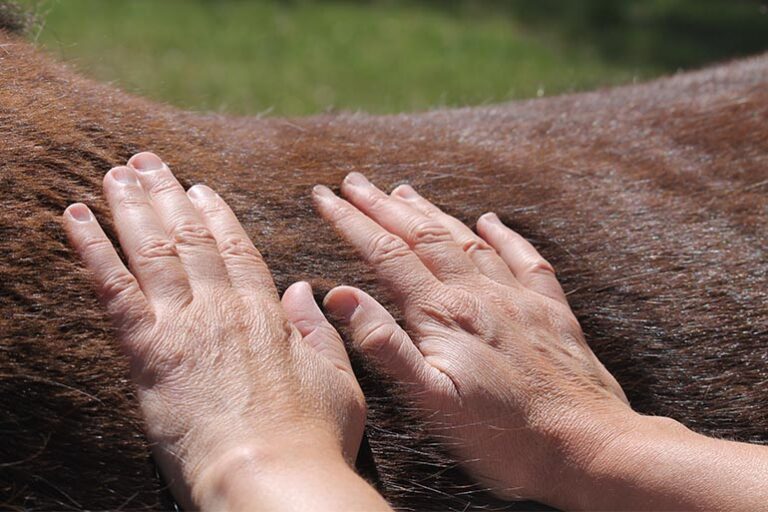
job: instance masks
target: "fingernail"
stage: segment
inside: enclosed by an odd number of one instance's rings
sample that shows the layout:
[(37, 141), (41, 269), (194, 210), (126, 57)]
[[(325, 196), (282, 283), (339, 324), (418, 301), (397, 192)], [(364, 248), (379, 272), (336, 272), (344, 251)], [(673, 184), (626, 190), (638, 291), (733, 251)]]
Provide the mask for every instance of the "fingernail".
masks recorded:
[(330, 198), (336, 195), (327, 187), (323, 185), (315, 185), (312, 190), (313, 194), (319, 197)]
[(324, 304), (331, 312), (335, 316), (339, 317), (344, 323), (348, 323), (359, 306), (359, 303), (353, 293), (344, 293), (339, 297), (333, 296), (331, 301), (327, 300), (332, 295), (327, 295)]
[(344, 181), (349, 185), (357, 187), (363, 187), (370, 186), (370, 182), (361, 174), (357, 172), (352, 172), (346, 176)]
[(136, 175), (134, 171), (128, 167), (122, 166), (111, 169), (110, 173), (113, 179), (121, 183), (126, 184), (138, 184), (138, 180)]
[(129, 164), (138, 171), (142, 172), (146, 172), (163, 169), (164, 165), (163, 161), (153, 153), (145, 152), (133, 156), (129, 161)]
[(196, 184), (188, 190), (188, 194), (195, 199), (207, 199), (215, 197), (216, 193), (210, 188), (204, 185), (200, 184)]
[(488, 221), (499, 224), (501, 223), (500, 220), (497, 215), (493, 212), (489, 212), (482, 215), (482, 218)]
[(78, 203), (72, 205), (68, 207), (66, 211), (70, 217), (79, 222), (87, 222), (92, 219), (92, 215), (88, 207), (83, 204)]
[(419, 196), (414, 189), (409, 185), (405, 184), (399, 186), (396, 190), (396, 194), (400, 197), (407, 199), (413, 199)]

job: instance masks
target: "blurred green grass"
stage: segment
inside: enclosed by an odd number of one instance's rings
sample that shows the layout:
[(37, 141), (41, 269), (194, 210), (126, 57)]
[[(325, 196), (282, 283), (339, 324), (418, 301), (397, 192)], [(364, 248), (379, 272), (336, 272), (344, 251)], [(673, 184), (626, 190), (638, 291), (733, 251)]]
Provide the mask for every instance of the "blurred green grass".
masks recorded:
[(624, 83), (719, 59), (768, 49), (766, 16), (760, 3), (746, 0), (669, 0), (495, 1), (491, 0), (391, 1), (94, 0), (24, 0), (38, 9), (45, 24), (31, 35), (50, 52), (96, 79), (115, 83), (129, 91), (189, 109), (248, 114), (301, 115), (335, 109), (383, 113), (449, 106), (475, 105)]

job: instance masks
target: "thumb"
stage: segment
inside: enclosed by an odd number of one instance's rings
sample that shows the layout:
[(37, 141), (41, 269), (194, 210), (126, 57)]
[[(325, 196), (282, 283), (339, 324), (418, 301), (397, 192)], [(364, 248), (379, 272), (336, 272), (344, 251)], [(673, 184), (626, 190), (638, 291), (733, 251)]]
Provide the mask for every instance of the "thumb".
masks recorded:
[(291, 285), (285, 292), (281, 301), (284, 310), (289, 320), (294, 324), (301, 334), (304, 342), (313, 348), (339, 369), (355, 377), (352, 367), (340, 336), (327, 320), (317, 305), (312, 294), (312, 289), (309, 283), (301, 281)]
[(350, 329), (354, 345), (381, 370), (403, 384), (412, 384), (421, 387), (425, 385), (430, 370), (434, 370), (425, 360), (423, 355), (413, 343), (408, 335), (397, 323), (387, 310), (368, 294), (354, 287), (343, 286), (332, 289), (326, 296), (323, 302), (326, 310), (346, 323)]

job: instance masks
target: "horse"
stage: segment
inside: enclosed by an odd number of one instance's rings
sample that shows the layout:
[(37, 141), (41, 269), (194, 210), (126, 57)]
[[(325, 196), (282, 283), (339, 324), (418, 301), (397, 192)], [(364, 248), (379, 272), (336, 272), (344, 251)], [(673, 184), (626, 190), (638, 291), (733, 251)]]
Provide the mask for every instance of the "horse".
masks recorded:
[[(768, 227), (768, 54), (635, 85), (496, 105), (379, 116), (362, 113), (337, 113), (298, 118), (232, 116), (184, 112), (84, 78), (13, 31), (19, 27), (0, 17), (0, 348), (0, 504), (11, 509), (156, 509), (176, 506), (152, 460), (123, 357), (89, 283), (89, 277), (66, 242), (60, 219), (66, 205), (79, 200), (89, 205), (114, 241), (115, 234), (100, 186), (104, 173), (136, 152), (150, 149), (166, 160), (185, 187), (204, 182), (223, 195), (263, 254), (281, 291), (300, 278), (311, 282), (319, 300), (335, 284), (355, 284), (379, 298), (401, 319), (366, 267), (312, 209), (309, 192), (315, 183), (336, 186), (348, 171), (360, 171), (385, 190), (407, 181), (444, 210), (471, 226), (482, 212), (494, 210), (506, 224), (529, 239), (555, 268), (592, 349), (622, 385), (633, 407), (644, 414), (669, 416), (704, 434), (751, 443), (768, 443)], [(397, 510), (515, 510), (539, 505), (503, 502), (464, 475), (460, 461), (449, 456), (400, 391), (353, 352), (353, 362), (370, 407), (366, 434), (356, 467)]]

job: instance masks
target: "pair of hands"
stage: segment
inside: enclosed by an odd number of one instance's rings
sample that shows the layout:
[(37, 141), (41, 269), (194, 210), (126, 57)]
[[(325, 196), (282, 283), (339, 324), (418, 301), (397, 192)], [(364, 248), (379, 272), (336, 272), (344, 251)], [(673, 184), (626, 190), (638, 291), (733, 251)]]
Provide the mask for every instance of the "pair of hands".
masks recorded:
[[(185, 192), (166, 165), (152, 153), (140, 153), (105, 175), (104, 188), (130, 272), (85, 204), (72, 204), (63, 215), (69, 239), (95, 278), (97, 292), (109, 312), (129, 359), (149, 439), (154, 442), (157, 459), (183, 506), (220, 507), (230, 494), (258, 489), (262, 503), (280, 503), (269, 491), (316, 462), (344, 473), (357, 454), (366, 416), (365, 401), (341, 339), (316, 304), (308, 283), (295, 283), (279, 298), (267, 266), (226, 203), (210, 188), (198, 184)], [(375, 271), (405, 314), (405, 331), (376, 300), (359, 289), (343, 286), (330, 291), (323, 302), (326, 310), (348, 324), (354, 345), (387, 375), (403, 385), (436, 434), (452, 440), (447, 444), (471, 475), (504, 499), (536, 499), (558, 505), (552, 474), (573, 482), (632, 424), (634, 416), (619, 385), (590, 351), (551, 267), (524, 238), (505, 227), (493, 213), (480, 217), (476, 234), (403, 184), (388, 195), (355, 172), (342, 182), (343, 200), (326, 187), (316, 186), (312, 195), (319, 212)], [(387, 507), (372, 491), (361, 488), (332, 506), (366, 505)], [(350, 485), (362, 484), (347, 474)], [(258, 479), (271, 485), (252, 485)]]

